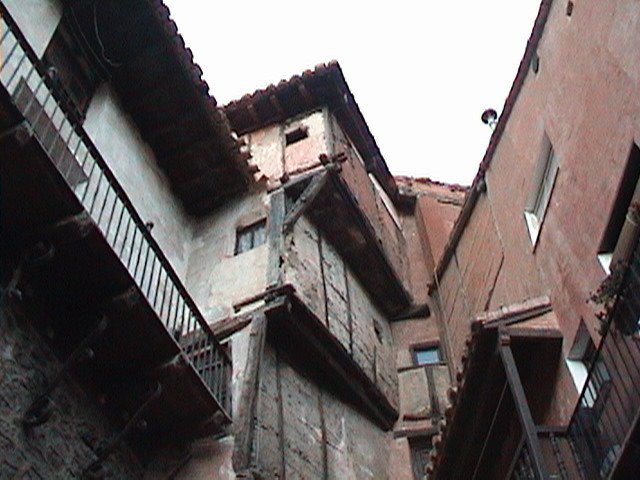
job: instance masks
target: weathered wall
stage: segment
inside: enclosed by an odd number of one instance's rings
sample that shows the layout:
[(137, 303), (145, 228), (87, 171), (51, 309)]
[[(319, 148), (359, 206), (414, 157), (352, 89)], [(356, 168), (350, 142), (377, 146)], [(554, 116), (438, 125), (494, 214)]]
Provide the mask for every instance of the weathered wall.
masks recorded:
[(322, 479), (376, 479), (395, 478), (393, 472), (389, 473), (389, 446), (391, 435), (382, 431), (350, 406), (338, 399), (291, 366), (282, 355), (268, 344), (262, 364), (256, 434), (254, 448), (257, 464), (270, 478), (291, 478)]
[(209, 217), (198, 222), (195, 228), (190, 252), (186, 284), (192, 296), (210, 322), (233, 314), (233, 304), (264, 291), (267, 285), (268, 244), (266, 243), (238, 255), (234, 254), (237, 229), (267, 218), (268, 223), (269, 197), (263, 192), (254, 192), (223, 206)]
[(61, 0), (5, 0), (3, 3), (12, 17), (15, 21), (38, 57), (42, 57), (55, 31), (62, 16), (63, 7)]
[(115, 92), (107, 84), (103, 84), (94, 95), (87, 112), (84, 127), (144, 221), (154, 223), (152, 234), (182, 280), (185, 279), (192, 228), (178, 201), (171, 191), (168, 180), (157, 164), (153, 152), (140, 136), (137, 128), (131, 119), (124, 111)]
[[(619, 0), (614, 2), (576, 2), (572, 17), (567, 17), (564, 2), (554, 2), (538, 49), (539, 73), (529, 72), (486, 175), (487, 192), (481, 196), (440, 283), (440, 294), (455, 361), (460, 358), (462, 339), (469, 333), (468, 318), (481, 309), (491, 309), (548, 292), (565, 338), (564, 351), (570, 349), (581, 317), (596, 338), (593, 307), (585, 301), (606, 275), (597, 261), (598, 249), (612, 210), (615, 196), (632, 143), (640, 141), (640, 67), (636, 59), (640, 46), (640, 4), (629, 0)], [(522, 214), (533, 186), (534, 172), (545, 132), (559, 159), (559, 170), (537, 244), (532, 246)], [(504, 256), (493, 290), (485, 289), (484, 274), (492, 278), (501, 249)], [(564, 392), (565, 403), (557, 413), (562, 417), (569, 414), (576, 395)]]
[[(55, 406), (51, 418), (43, 425), (26, 430), (22, 426), (22, 416), (30, 404), (62, 368), (62, 364), (52, 353), (43, 337), (33, 329), (26, 314), (19, 309), (0, 307), (0, 351), (2, 370), (0, 377), (0, 478), (79, 478), (83, 470), (96, 459), (95, 448), (102, 442), (116, 433), (97, 407), (95, 400), (91, 398), (67, 375), (51, 395)], [(142, 478), (142, 468), (133, 455), (124, 448), (120, 448), (104, 463), (113, 478)]]
[[(388, 321), (377, 309), (360, 283), (343, 259), (338, 255), (334, 247), (325, 240), (314, 225), (303, 216), (297, 221), (291, 234), (287, 236), (285, 250), (285, 282), (291, 283), (307, 305), (341, 343), (344, 348), (368, 375), (381, 389), (393, 404), (397, 404), (397, 384), (394, 361), (395, 355)], [(380, 340), (376, 335), (375, 328), (379, 328)]]

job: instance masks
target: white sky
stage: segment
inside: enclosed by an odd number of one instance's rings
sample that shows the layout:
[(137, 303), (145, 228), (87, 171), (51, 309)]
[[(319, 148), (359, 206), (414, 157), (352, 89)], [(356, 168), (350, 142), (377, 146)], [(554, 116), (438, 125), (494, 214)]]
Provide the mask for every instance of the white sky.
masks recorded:
[(337, 60), (392, 173), (430, 177), (437, 180), (467, 184), (473, 179), (489, 140), (490, 130), (479, 118), (488, 106), (500, 111), (513, 80), (541, 0), (384, 1), (318, 0), (313, 2), (241, 0), (218, 2), (199, 0), (165, 0), (180, 31), (204, 72), (212, 93), (221, 104), (333, 59)]

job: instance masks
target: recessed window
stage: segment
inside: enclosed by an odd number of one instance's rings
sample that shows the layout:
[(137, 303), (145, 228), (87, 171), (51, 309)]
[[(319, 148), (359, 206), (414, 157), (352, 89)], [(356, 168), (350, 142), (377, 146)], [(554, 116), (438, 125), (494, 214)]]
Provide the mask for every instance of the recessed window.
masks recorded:
[(414, 365), (429, 365), (438, 364), (442, 362), (441, 352), (439, 346), (435, 345), (436, 346), (418, 347), (414, 347), (413, 351)]
[(533, 189), (530, 194), (524, 214), (531, 240), (534, 245), (536, 244), (539, 234), (547, 209), (549, 205), (552, 192), (559, 168), (558, 163), (558, 158), (546, 134), (543, 141), (542, 154), (539, 159), (534, 174)]
[(308, 127), (303, 125), (302, 125), (286, 132), (285, 133), (285, 140), (286, 146), (288, 146), (298, 142), (308, 137)]
[(606, 365), (602, 358), (598, 356), (596, 347), (585, 325), (581, 320), (574, 343), (567, 358), (566, 362), (573, 379), (578, 392), (582, 392), (588, 379), (589, 369), (593, 366), (593, 370), (582, 400), (583, 405), (593, 407), (601, 394), (609, 389), (611, 377)]
[(235, 255), (241, 254), (265, 243), (266, 239), (266, 219), (265, 219), (237, 230), (236, 235)]
[(614, 251), (621, 235), (627, 214), (634, 198), (639, 197), (635, 194), (640, 178), (640, 150), (637, 145), (633, 144), (617, 191), (614, 205), (610, 215), (610, 218), (601, 242), (598, 252), (598, 258), (604, 270), (609, 274)]

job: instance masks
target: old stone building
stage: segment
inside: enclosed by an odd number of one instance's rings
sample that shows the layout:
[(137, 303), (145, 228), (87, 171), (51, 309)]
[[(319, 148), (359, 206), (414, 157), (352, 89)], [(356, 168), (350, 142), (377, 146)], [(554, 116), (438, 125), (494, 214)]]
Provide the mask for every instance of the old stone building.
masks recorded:
[(161, 0), (0, 0), (0, 478), (383, 479), (636, 478), (638, 474), (639, 351), (638, 240), (640, 5), (636, 0), (543, 0), (525, 53), (473, 184), (469, 188), (391, 174), (337, 62), (331, 62), (218, 107)]
[(419, 179), (395, 179), (390, 173), (337, 63), (326, 64), (219, 108), (161, 0), (83, 2), (59, 0), (1, 0), (0, 5), (0, 136), (2, 335), (0, 477), (33, 478), (410, 478), (423, 476), (431, 439), (444, 412), (450, 373), (427, 281), (460, 209), (466, 189)]

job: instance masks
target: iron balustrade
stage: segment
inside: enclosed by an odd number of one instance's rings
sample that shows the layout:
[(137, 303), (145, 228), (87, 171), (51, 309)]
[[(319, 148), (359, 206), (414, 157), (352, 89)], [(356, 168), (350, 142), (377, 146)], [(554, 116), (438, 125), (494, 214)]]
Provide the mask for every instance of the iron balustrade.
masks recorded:
[(57, 80), (55, 70), (45, 68), (2, 3), (0, 1), (0, 82), (6, 90), (55, 166), (127, 270), (139, 289), (183, 352), (223, 411), (230, 417), (231, 407), (230, 381), (231, 377), (231, 362), (228, 354), (220, 344), (142, 219), (96, 147), (82, 126), (69, 97)]
[(635, 424), (640, 408), (640, 332), (639, 328), (640, 310), (640, 245), (638, 243), (624, 275), (617, 299), (605, 326), (605, 330), (588, 374), (587, 380), (570, 423), (568, 433), (584, 469), (587, 478), (609, 478), (625, 446), (625, 442)]

